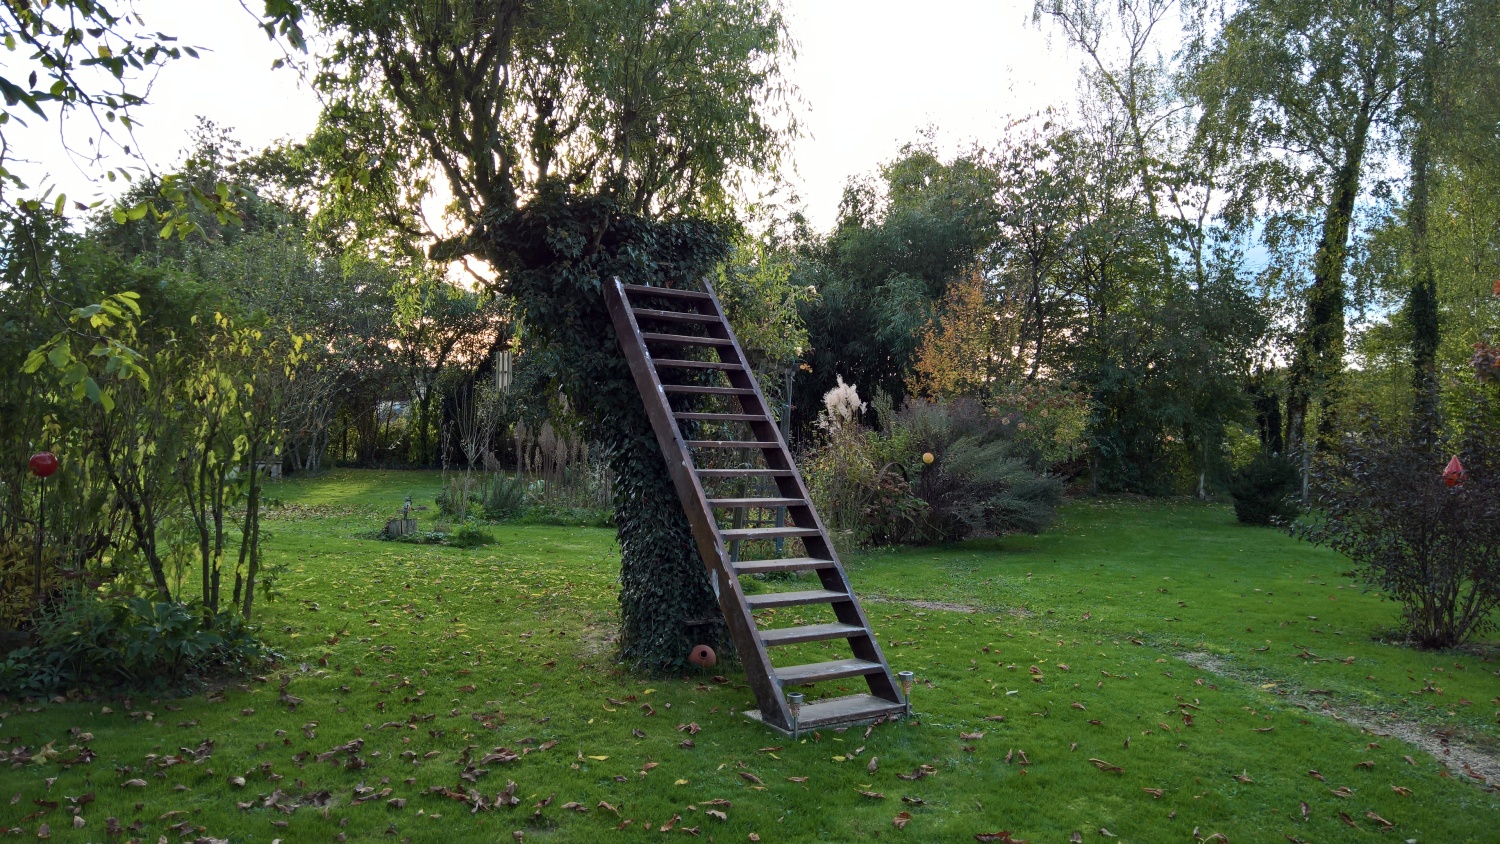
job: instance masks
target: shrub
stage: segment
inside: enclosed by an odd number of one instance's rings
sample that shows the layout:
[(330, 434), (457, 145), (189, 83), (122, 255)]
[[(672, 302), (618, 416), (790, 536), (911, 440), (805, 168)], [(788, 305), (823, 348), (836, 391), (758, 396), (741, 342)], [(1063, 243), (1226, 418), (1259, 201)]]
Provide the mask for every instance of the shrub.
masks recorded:
[(473, 548), (495, 543), (495, 539), (493, 535), (479, 526), (471, 522), (466, 522), (462, 524), (447, 537), (447, 544), (460, 548)]
[(476, 498), (481, 488), (480, 479), (470, 476), (458, 475), (449, 479), (442, 485), (436, 498), (440, 513), (445, 516), (462, 518), (467, 512), (468, 503)]
[(12, 651), (0, 665), (0, 691), (23, 695), (44, 695), (96, 685), (113, 690), (169, 688), (216, 673), (251, 669), (271, 658), (273, 653), (256, 641), (240, 616), (230, 611), (215, 618), (213, 629), (204, 630), (201, 610), (176, 602), (154, 602), (141, 597), (109, 602), (86, 590), (71, 597), (67, 602), (39, 610), (34, 629), (35, 645)]
[(859, 415), (865, 408), (854, 385), (845, 384), (840, 376), (837, 385), (824, 396), (825, 409), (818, 420), (818, 444), (800, 461), (814, 501), (837, 546), (851, 541), (860, 546), (899, 543), (916, 539), (921, 522), (925, 519), (924, 504), (911, 495), (907, 469), (902, 462), (911, 460), (909, 449), (858, 424)]
[(927, 505), (928, 520), (922, 532), (928, 541), (954, 541), (977, 533), (1000, 534), (1014, 532), (1038, 533), (1050, 524), (1062, 499), (1062, 481), (1041, 472), (1040, 454), (1015, 438), (1017, 422), (1000, 417), (971, 399), (948, 402), (911, 401), (901, 412), (892, 414), (887, 426), (890, 438), (902, 438), (917, 454), (932, 453), (935, 459), (929, 466), (916, 458), (912, 492)]
[(1298, 516), (1299, 506), (1295, 498), (1300, 482), (1299, 466), (1288, 457), (1262, 450), (1246, 465), (1232, 474), (1229, 480), (1229, 491), (1233, 499), (1236, 516), (1240, 522), (1252, 525), (1267, 525), (1287, 523)]
[[(1500, 605), (1500, 444), (1485, 401), (1469, 412), (1462, 435), (1440, 435), (1429, 440), (1407, 435), (1390, 435), (1375, 423), (1366, 435), (1348, 440), (1341, 453), (1319, 461), (1313, 476), (1313, 517), (1292, 528), (1294, 535), (1345, 554), (1355, 562), (1357, 576), (1403, 606), (1406, 631), (1422, 648), (1454, 647), (1495, 626), (1491, 613)], [(1457, 454), (1468, 469), (1467, 481), (1451, 487), (1444, 481), (1443, 470), (1451, 454)]]
[(498, 473), (489, 477), (483, 486), (481, 504), (484, 517), (491, 521), (503, 521), (521, 516), (525, 512), (528, 487), (526, 479), (518, 473), (510, 476)]

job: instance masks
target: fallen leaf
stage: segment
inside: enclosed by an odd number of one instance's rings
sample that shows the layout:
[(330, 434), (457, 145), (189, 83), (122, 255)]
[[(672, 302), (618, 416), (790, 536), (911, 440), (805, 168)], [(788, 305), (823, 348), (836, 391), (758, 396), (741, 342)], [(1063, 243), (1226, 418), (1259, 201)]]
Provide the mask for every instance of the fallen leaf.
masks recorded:
[(1008, 830), (1004, 830), (994, 833), (979, 833), (974, 836), (975, 840), (979, 842), (988, 842), (994, 844), (1029, 844), (1029, 840), (1025, 839), (1016, 839), (1012, 838), (1012, 832)]
[(885, 799), (885, 795), (882, 793), (864, 790), (857, 790), (859, 794), (868, 798), (873, 799), (881, 800)]
[(1103, 771), (1117, 773), (1124, 773), (1123, 768), (1112, 764), (1097, 758), (1090, 758), (1089, 760), (1097, 768)]
[(908, 812), (902, 811), (895, 816), (892, 821), (893, 825), (896, 829), (904, 829), (913, 816)]

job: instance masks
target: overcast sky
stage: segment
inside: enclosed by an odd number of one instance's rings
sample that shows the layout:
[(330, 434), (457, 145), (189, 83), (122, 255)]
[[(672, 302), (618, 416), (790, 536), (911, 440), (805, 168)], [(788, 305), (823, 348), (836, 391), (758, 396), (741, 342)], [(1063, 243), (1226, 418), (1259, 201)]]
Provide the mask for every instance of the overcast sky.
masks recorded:
[[(1073, 100), (1078, 60), (1061, 41), (1030, 22), (1032, 0), (785, 0), (800, 53), (790, 72), (805, 102), (804, 124), (808, 134), (793, 149), (797, 190), (812, 222), (823, 229), (833, 222), (843, 185), (851, 175), (871, 171), (928, 126), (935, 127), (940, 146), (949, 152), (972, 141), (990, 142), (998, 138), (1007, 122), (1053, 104), (1065, 105)], [(175, 163), (198, 114), (230, 128), (252, 150), (280, 138), (302, 138), (313, 128), (319, 109), (317, 98), (290, 69), (271, 70), (272, 62), (281, 55), (236, 0), (135, 0), (149, 27), (178, 37), (183, 43), (205, 49), (201, 58), (170, 63), (159, 75), (146, 108), (139, 111), (138, 145), (154, 168)], [(61, 156), (55, 127), (43, 123), (13, 141), (36, 165), (18, 168), (36, 188), (42, 171), (73, 199), (89, 199), (113, 191)]]

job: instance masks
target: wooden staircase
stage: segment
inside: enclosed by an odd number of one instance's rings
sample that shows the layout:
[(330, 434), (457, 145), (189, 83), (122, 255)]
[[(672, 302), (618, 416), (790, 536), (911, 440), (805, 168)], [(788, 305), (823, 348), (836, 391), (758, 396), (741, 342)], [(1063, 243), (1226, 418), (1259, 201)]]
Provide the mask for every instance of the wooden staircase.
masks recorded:
[[(786, 694), (800, 685), (863, 678), (869, 692), (808, 700), (800, 709), (798, 727), (805, 729), (898, 716), (905, 712), (905, 701), (811, 501), (805, 485), (714, 292), (705, 279), (703, 291), (626, 284), (616, 280), (605, 285), (606, 300), (619, 341), (640, 392), (759, 708), (746, 714), (784, 732), (791, 730), (792, 720)], [(841, 658), (778, 666), (770, 658), (770, 648), (841, 640), (848, 643), (848, 655)], [(822, 588), (745, 594), (740, 580), (744, 575), (813, 571)], [(687, 397), (717, 397), (725, 412), (692, 412), (681, 409)], [(784, 512), (773, 526), (743, 526), (745, 512)], [(767, 559), (742, 560), (731, 549), (772, 546), (778, 551)], [(830, 621), (801, 624), (803, 614), (819, 605), (829, 607)], [(698, 439), (702, 430), (736, 431), (725, 439)], [(795, 626), (766, 626), (783, 613), (797, 616)], [(794, 556), (779, 556), (784, 547)]]

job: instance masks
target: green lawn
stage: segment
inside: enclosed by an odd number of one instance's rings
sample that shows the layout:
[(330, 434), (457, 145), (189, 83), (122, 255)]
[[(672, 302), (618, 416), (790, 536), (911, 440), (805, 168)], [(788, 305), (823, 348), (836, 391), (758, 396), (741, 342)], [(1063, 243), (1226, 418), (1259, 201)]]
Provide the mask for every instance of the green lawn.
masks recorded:
[[(337, 472), (313, 482), (285, 482), (272, 491), (289, 506), (269, 522), (268, 556), (285, 565), (279, 602), (262, 605), (267, 636), (289, 656), (277, 672), (211, 696), (11, 705), (0, 716), (1, 750), (51, 744), (55, 757), (0, 771), (0, 825), (31, 839), (45, 822), (55, 841), (106, 841), (109, 817), (142, 842), (209, 837), (239, 842), (364, 840), (494, 842), (523, 830), (526, 841), (657, 838), (663, 825), (720, 841), (894, 840), (965, 841), (1004, 829), (1031, 841), (1103, 840), (1188, 842), (1222, 833), (1228, 841), (1357, 841), (1392, 823), (1387, 840), (1432, 842), (1495, 841), (1500, 797), (1394, 737), (1376, 736), (1297, 705), (1386, 714), (1447, 729), (1492, 748), (1500, 744), (1500, 663), (1482, 654), (1420, 653), (1374, 640), (1397, 612), (1338, 574), (1348, 563), (1274, 532), (1237, 526), (1226, 509), (1189, 504), (1073, 503), (1048, 535), (867, 555), (849, 565), (894, 668), (916, 670), (915, 720), (788, 741), (737, 714), (753, 700), (732, 669), (725, 677), (640, 678), (611, 663), (617, 558), (609, 530), (499, 526), (499, 544), (472, 551), (365, 540), (409, 495), (429, 505), (438, 484), (433, 473)], [(518, 806), (475, 809), (470, 792), (491, 806), (512, 781)], [(91, 793), (78, 829), (71, 802)], [(1217, 675), (1182, 660), (1216, 658)], [(480, 762), (502, 746), (521, 758)]]

